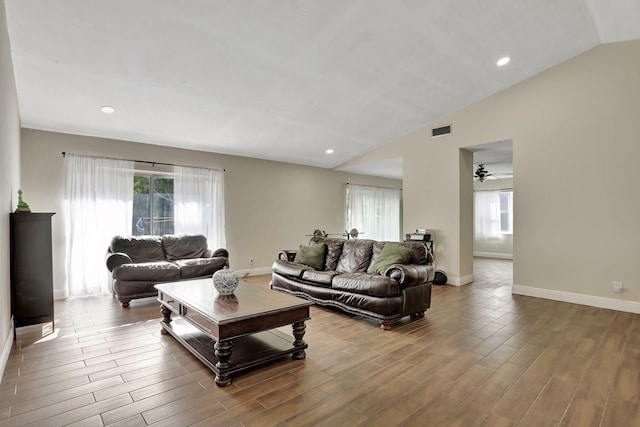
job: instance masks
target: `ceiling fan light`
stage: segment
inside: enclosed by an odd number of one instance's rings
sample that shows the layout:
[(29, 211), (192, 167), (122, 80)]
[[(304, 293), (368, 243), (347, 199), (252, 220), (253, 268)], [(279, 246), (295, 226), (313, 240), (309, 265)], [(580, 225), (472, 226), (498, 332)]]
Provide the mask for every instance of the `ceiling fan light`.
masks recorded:
[(492, 174), (487, 171), (484, 167), (484, 164), (479, 164), (474, 175), (477, 179), (478, 177), (479, 182), (484, 182), (488, 177), (492, 175)]

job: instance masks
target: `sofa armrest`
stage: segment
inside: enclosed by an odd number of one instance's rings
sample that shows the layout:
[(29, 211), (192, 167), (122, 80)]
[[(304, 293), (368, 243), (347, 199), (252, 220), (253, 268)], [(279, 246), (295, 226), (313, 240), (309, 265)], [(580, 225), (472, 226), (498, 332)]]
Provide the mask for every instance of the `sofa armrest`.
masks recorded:
[(384, 275), (393, 279), (399, 282), (401, 289), (433, 281), (435, 272), (435, 268), (433, 264), (427, 264), (423, 265), (417, 264), (394, 264), (386, 269)]
[(106, 266), (111, 273), (117, 267), (124, 264), (128, 264), (133, 262), (131, 258), (127, 254), (119, 252), (113, 253), (109, 252), (106, 256)]
[(225, 257), (228, 258), (229, 256), (228, 250), (223, 248), (220, 248), (215, 250), (207, 249), (204, 255), (204, 258)]
[(293, 262), (297, 253), (297, 250), (283, 250), (278, 253), (278, 259), (286, 261), (290, 261)]
[(283, 275), (296, 277), (301, 278), (304, 272), (313, 269), (305, 265), (296, 263), (286, 260), (276, 259), (272, 266), (272, 271), (279, 274)]

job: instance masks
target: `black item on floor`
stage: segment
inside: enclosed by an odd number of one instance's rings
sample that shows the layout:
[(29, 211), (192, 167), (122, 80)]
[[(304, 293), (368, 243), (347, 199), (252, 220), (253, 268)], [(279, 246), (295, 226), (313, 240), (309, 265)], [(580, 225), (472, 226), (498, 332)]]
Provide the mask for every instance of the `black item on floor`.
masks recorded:
[(444, 271), (442, 270), (437, 270), (436, 269), (434, 278), (432, 283), (436, 285), (444, 285), (446, 284), (448, 279)]

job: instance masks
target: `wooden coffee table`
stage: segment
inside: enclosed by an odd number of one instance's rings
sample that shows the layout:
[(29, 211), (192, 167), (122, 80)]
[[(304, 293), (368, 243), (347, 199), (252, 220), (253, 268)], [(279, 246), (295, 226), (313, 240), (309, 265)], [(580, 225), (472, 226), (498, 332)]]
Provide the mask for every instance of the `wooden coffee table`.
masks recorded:
[[(216, 374), (215, 381), (218, 386), (227, 386), (231, 384), (231, 375), (247, 369), (291, 354), (293, 359), (305, 359), (305, 350), (308, 346), (303, 340), (311, 302), (303, 299), (254, 285), (241, 284), (232, 296), (222, 296), (214, 289), (212, 279), (195, 280), (156, 285), (163, 318), (161, 322), (162, 332), (170, 334)], [(292, 324), (293, 337), (274, 329)], [(172, 312), (180, 317), (172, 318)]]

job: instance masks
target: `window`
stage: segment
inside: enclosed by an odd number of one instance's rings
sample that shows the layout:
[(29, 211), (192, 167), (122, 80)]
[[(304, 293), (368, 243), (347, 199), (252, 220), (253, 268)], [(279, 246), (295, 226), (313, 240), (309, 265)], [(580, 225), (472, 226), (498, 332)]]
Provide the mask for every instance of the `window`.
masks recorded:
[(210, 248), (222, 248), (226, 246), (225, 221), (224, 171), (205, 168), (179, 166), (175, 165), (174, 170), (174, 224), (176, 234), (202, 234), (206, 236)]
[(133, 195), (131, 190), (134, 177), (134, 163), (130, 161), (89, 156), (81, 156), (67, 153), (65, 157), (65, 186), (64, 193), (66, 205), (65, 235), (66, 241), (66, 292), (68, 296), (74, 296), (111, 293), (110, 282), (105, 271), (104, 256), (105, 248), (115, 235), (126, 234), (131, 230)]
[(495, 191), (476, 191), (474, 194), (474, 203), (475, 217), (474, 222), (476, 239), (485, 240), (499, 240), (502, 234), (513, 234), (513, 191)]
[(501, 234), (513, 234), (513, 191), (500, 191), (500, 216)]
[(353, 227), (364, 234), (364, 238), (383, 241), (398, 241), (400, 234), (400, 209), (401, 189), (395, 189), (347, 184), (346, 222), (350, 231)]
[(150, 175), (135, 175), (133, 189), (134, 194), (133, 201), (133, 220), (132, 235), (157, 235), (174, 234), (174, 183), (173, 178)]

